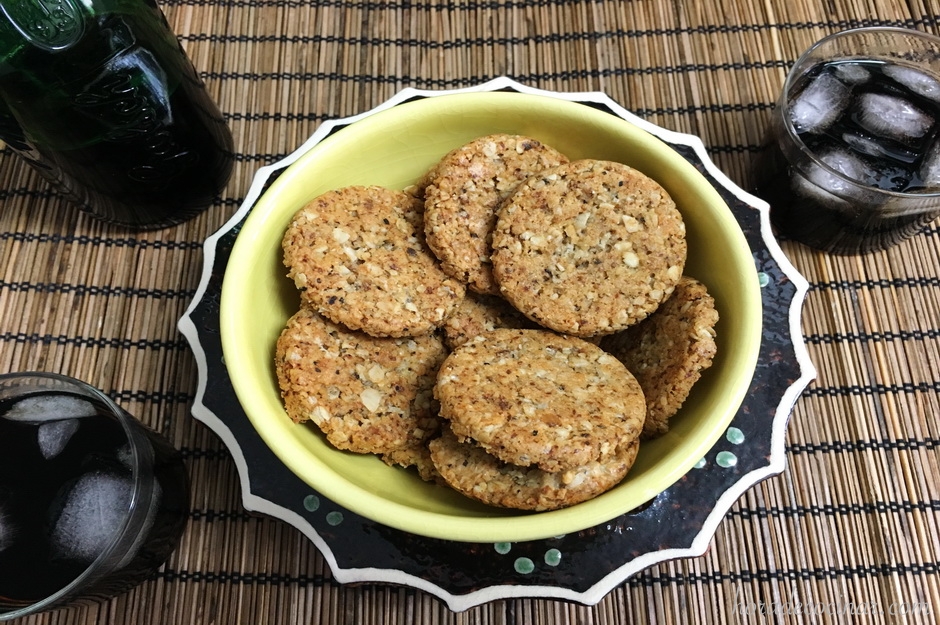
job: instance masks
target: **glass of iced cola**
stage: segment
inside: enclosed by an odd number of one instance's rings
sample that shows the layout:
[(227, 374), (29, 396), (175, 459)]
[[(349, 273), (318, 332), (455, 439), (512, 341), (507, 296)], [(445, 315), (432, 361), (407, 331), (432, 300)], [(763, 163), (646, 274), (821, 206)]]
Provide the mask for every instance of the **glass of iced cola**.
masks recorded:
[(152, 575), (178, 544), (189, 511), (189, 481), (180, 453), (165, 439), (125, 412), (102, 392), (73, 378), (47, 373), (0, 374), (0, 621), (87, 601), (96, 601), (124, 592)]
[(914, 235), (940, 215), (940, 38), (916, 30), (874, 27), (842, 31), (820, 40), (796, 61), (785, 81), (755, 173), (756, 193), (771, 205), (771, 220), (779, 233), (820, 250), (838, 254), (857, 254), (886, 249)]

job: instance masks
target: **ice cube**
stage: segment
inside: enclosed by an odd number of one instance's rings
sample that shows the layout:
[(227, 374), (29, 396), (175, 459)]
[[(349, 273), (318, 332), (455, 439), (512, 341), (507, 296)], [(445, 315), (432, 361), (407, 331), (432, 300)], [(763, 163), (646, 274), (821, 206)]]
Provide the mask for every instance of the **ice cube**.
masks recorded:
[(130, 444), (125, 444), (117, 450), (116, 457), (119, 463), (124, 467), (131, 471), (134, 471), (134, 456)]
[(55, 519), (50, 539), (50, 545), (58, 557), (91, 562), (105, 549), (121, 527), (128, 510), (133, 490), (133, 483), (130, 477), (96, 471), (81, 475), (66, 494), (60, 511)]
[[(858, 156), (847, 150), (839, 148), (831, 148), (818, 155), (818, 159), (832, 169), (846, 177), (864, 185), (871, 182), (871, 169), (865, 161)], [(817, 184), (837, 192), (844, 192), (855, 187), (839, 177), (822, 168), (816, 168), (811, 176)]]
[(940, 80), (921, 70), (916, 68), (900, 65), (888, 64), (883, 67), (883, 73), (908, 89), (912, 92), (926, 98), (940, 102)]
[(918, 172), (919, 176), (925, 187), (934, 191), (940, 190), (940, 141), (937, 141), (926, 153), (923, 158)]
[(833, 74), (843, 82), (850, 85), (858, 85), (867, 82), (871, 77), (871, 73), (864, 67), (856, 63), (842, 63), (832, 67)]
[(797, 132), (822, 133), (848, 108), (851, 100), (851, 88), (828, 72), (823, 72), (811, 81), (790, 103), (790, 119)]
[(37, 423), (68, 418), (88, 417), (96, 414), (94, 406), (88, 401), (77, 397), (62, 395), (35, 395), (19, 400), (2, 416), (10, 420)]
[(882, 143), (862, 134), (850, 133), (842, 133), (842, 141), (850, 148), (861, 154), (877, 158), (888, 158), (893, 156), (893, 152), (885, 147)]
[(13, 544), (16, 531), (16, 529), (10, 516), (0, 507), (0, 552), (1, 552), (7, 549)]
[(832, 170), (814, 163), (806, 166), (805, 178), (797, 176), (793, 178), (794, 190), (802, 195), (834, 208), (847, 211), (859, 208), (868, 208), (876, 206), (880, 201), (879, 193), (869, 187), (878, 179), (878, 173), (862, 158), (846, 149), (833, 147), (822, 152), (816, 157)]
[(47, 460), (58, 456), (64, 449), (71, 438), (79, 428), (80, 421), (76, 418), (53, 421), (47, 421), (40, 424), (37, 430), (38, 445), (42, 454)]
[(876, 136), (912, 145), (923, 139), (931, 128), (934, 122), (933, 118), (909, 101), (901, 97), (880, 93), (869, 92), (859, 96), (855, 108), (856, 119), (859, 125)]

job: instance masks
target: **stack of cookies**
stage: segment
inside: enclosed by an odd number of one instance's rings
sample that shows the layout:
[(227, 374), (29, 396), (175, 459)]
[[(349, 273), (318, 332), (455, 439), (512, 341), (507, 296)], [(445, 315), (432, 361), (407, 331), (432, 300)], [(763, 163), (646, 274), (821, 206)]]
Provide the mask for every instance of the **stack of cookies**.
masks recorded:
[(661, 435), (714, 355), (715, 305), (702, 284), (684, 275), (686, 255), (685, 225), (670, 195), (656, 181), (623, 164), (600, 160), (574, 160), (529, 136), (493, 135), (479, 138), (446, 154), (415, 187), (402, 191), (370, 186), (345, 187), (322, 194), (296, 213), (283, 238), (284, 263), (301, 296), (301, 308), (286, 324), (277, 344), (276, 371), (286, 411), (298, 423), (313, 421), (336, 448), (379, 455), (388, 465), (415, 466), (420, 474), (490, 505), (531, 510), (553, 510), (595, 497), (620, 482), (632, 466), (642, 439)]

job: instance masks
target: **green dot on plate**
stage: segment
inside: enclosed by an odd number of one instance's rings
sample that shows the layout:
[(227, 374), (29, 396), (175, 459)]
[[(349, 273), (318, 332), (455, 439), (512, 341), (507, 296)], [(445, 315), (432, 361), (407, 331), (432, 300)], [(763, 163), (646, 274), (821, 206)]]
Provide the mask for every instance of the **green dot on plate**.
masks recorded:
[(333, 526), (336, 526), (343, 522), (344, 518), (342, 513), (337, 511), (327, 513), (326, 518), (327, 523)]
[(739, 428), (735, 427), (729, 427), (726, 433), (726, 438), (729, 442), (733, 444), (738, 445), (744, 442), (745, 438), (744, 434)]
[(724, 468), (730, 468), (736, 465), (738, 460), (735, 454), (727, 451), (721, 451), (716, 456), (716, 461), (718, 465)]
[(764, 272), (758, 272), (758, 276), (759, 286), (762, 288), (768, 286), (770, 283), (770, 278), (768, 274)]
[(558, 549), (553, 548), (546, 551), (544, 558), (545, 563), (551, 566), (557, 566), (561, 563), (562, 555)]
[(694, 466), (693, 464), (693, 468), (697, 469), (701, 469), (705, 467), (707, 463), (706, 457), (702, 457)]
[(510, 552), (511, 548), (511, 542), (498, 542), (494, 544), (494, 548), (497, 553), (504, 555)]
[(532, 560), (526, 557), (521, 557), (515, 560), (514, 567), (517, 573), (524, 574), (528, 574), (534, 571), (535, 566)]
[(303, 500), (303, 506), (307, 511), (312, 512), (316, 511), (320, 505), (320, 501), (318, 496), (314, 495), (307, 495)]

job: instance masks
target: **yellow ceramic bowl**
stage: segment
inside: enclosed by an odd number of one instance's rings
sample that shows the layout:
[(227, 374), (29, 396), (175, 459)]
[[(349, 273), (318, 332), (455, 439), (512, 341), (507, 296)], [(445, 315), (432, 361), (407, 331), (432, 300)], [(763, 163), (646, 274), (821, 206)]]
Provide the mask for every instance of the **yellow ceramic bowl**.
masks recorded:
[[(722, 436), (746, 393), (756, 362), (761, 332), (761, 307), (758, 279), (750, 249), (728, 206), (702, 175), (664, 142), (628, 121), (585, 105), (542, 95), (489, 92), (442, 95), (413, 101), (367, 116), (322, 140), (286, 169), (260, 197), (236, 239), (226, 271), (221, 300), (221, 333), (226, 366), (240, 402), (260, 436), (285, 465), (319, 493), (350, 510), (382, 524), (423, 535), (454, 540), (486, 542), (530, 540), (570, 533), (602, 523), (649, 501), (683, 476)], [(281, 262), (280, 239), (292, 215), (311, 199), (325, 191), (349, 185), (372, 184), (400, 189), (414, 182), (447, 151), (477, 137), (498, 132), (531, 135), (572, 157), (617, 160), (639, 169), (662, 184), (674, 198), (686, 221), (689, 249), (686, 272), (704, 282), (716, 300), (721, 319), (717, 328), (719, 354), (673, 422), (669, 434), (642, 446), (634, 468), (621, 484), (596, 499), (562, 510), (528, 513), (489, 507), (470, 500), (444, 487), (424, 482), (410, 471), (388, 467), (379, 458), (339, 451), (329, 445), (314, 426), (292, 424), (282, 406), (274, 369), (274, 344), (285, 322), (299, 307), (298, 295)]]

